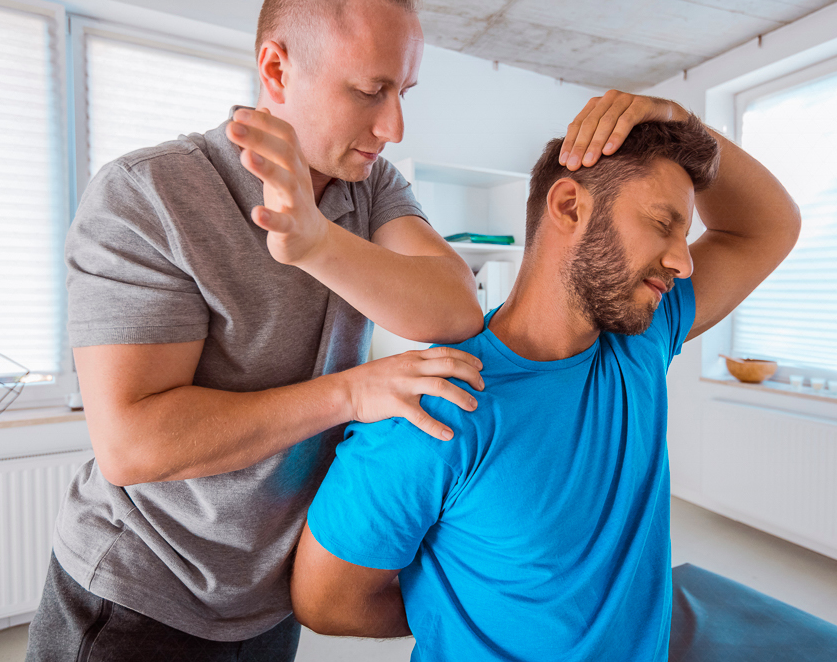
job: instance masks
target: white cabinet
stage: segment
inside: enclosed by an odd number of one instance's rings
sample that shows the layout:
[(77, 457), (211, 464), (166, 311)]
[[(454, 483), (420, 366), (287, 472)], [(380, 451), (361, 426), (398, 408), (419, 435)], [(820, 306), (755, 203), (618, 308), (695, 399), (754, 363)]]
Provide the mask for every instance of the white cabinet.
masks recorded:
[[(394, 164), (412, 185), (414, 193), (435, 230), (443, 236), (466, 232), (515, 236), (515, 245), (474, 244), (454, 241), (451, 246), (459, 253), (475, 274), (488, 260), (512, 262), (514, 275), (519, 270), (522, 259), (525, 236), (525, 218), (529, 179), (528, 174), (432, 163), (406, 159)], [(376, 326), (372, 341), (371, 359), (378, 358), (414, 349), (425, 349), (427, 344), (406, 340)]]

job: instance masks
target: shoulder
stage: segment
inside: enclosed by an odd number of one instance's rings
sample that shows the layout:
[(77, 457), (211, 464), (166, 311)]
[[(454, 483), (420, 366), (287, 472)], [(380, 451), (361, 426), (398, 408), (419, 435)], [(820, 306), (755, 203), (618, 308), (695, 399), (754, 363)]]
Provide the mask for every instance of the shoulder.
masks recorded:
[[(368, 446), (380, 446), (393, 443), (400, 453), (417, 452), (423, 454), (430, 454), (448, 466), (457, 475), (467, 473), (477, 459), (486, 449), (494, 423), (496, 410), (489, 391), (478, 392), (466, 383), (456, 379), (449, 379), (453, 383), (477, 398), (478, 406), (476, 411), (466, 411), (444, 398), (425, 395), (421, 398), (420, 405), (430, 416), (449, 426), (455, 432), (452, 440), (441, 440), (427, 434), (402, 417), (394, 418), (372, 424), (352, 423), (347, 430), (345, 440)], [(479, 335), (456, 345), (446, 345), (472, 354), (486, 363), (484, 342)]]

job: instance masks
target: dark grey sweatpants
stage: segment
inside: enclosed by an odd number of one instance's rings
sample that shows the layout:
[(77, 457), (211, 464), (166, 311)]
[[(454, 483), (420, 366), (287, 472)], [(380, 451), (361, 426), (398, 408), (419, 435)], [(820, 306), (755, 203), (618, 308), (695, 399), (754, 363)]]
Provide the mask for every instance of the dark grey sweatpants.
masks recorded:
[(190, 635), (88, 592), (66, 573), (53, 555), (50, 564), (42, 600), (30, 628), (26, 662), (196, 662), (290, 662), (294, 660), (300, 633), (299, 625), (291, 615), (269, 631), (251, 639), (240, 642), (217, 642)]

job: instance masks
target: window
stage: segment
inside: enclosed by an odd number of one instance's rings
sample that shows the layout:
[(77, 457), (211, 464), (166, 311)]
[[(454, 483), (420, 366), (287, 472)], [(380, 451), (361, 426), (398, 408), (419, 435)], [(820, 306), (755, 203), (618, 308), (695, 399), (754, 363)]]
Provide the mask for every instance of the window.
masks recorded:
[(61, 374), (72, 376), (65, 336), (64, 272), (62, 255), (63, 239), (68, 224), (66, 139), (63, 95), (64, 14), (59, 6), (41, 3), (25, 6), (0, 2), (0, 352), (32, 372), (51, 376), (50, 383), (55, 387)]
[(83, 67), (76, 66), (76, 78), (83, 79), (83, 86), (76, 81), (76, 106), (79, 143), (86, 148), (78, 154), (79, 185), (83, 187), (102, 165), (130, 151), (177, 138), (181, 134), (204, 132), (217, 126), (226, 119), (232, 105), (255, 105), (258, 92), (258, 80), (252, 55), (183, 44), (182, 40), (174, 41), (83, 19), (72, 19), (74, 57), (82, 59)]
[(830, 376), (837, 375), (837, 129), (833, 123), (837, 113), (837, 64), (831, 62), (740, 94), (736, 100), (739, 123), (739, 140), (743, 148), (764, 164), (783, 183), (800, 207), (803, 222), (800, 238), (793, 252), (736, 311), (733, 318), (733, 351), (742, 356), (772, 358), (785, 367), (823, 371)]
[[(18, 363), (30, 370), (30, 381), (45, 381), (27, 386), (15, 402), (16, 407), (57, 405), (78, 388), (66, 335), (66, 297), (63, 252), (64, 239), (78, 200), (91, 175), (110, 160), (135, 149), (177, 138), (179, 134), (206, 131), (224, 122), (233, 104), (256, 104), (259, 80), (251, 53), (71, 16), (69, 49), (66, 45), (67, 20), (62, 6), (39, 0), (0, 0), (0, 354), (10, 357), (14, 369), (0, 365), (0, 375), (16, 373)], [(65, 84), (68, 70), (72, 83)]]

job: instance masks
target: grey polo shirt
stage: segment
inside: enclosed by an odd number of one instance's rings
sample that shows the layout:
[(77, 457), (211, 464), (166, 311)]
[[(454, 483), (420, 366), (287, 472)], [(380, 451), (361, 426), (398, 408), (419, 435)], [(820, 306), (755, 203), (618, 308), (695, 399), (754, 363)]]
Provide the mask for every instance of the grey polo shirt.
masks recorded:
[[(224, 125), (203, 135), (196, 134), (129, 154), (105, 166), (86, 189), (67, 239), (70, 344), (74, 347), (111, 344), (169, 343), (206, 340), (193, 384), (221, 390), (247, 392), (289, 385), (357, 366), (367, 358), (372, 325), (363, 315), (302, 270), (274, 262), (266, 247), (266, 232), (250, 222), (250, 210), (263, 202), (262, 183), (240, 166), (238, 150), (224, 135)], [(303, 527), (308, 507), (333, 458), (344, 429), (340, 425), (244, 470), (206, 478), (118, 487), (105, 481), (94, 459), (74, 477), (58, 516), (54, 548), (61, 566), (87, 590), (184, 631), (207, 639), (231, 641), (253, 637), (273, 627), (291, 612), (288, 584), (289, 556)], [(359, 183), (331, 182), (318, 207), (329, 220), (366, 239), (391, 219), (411, 215), (424, 217), (407, 183), (391, 164), (380, 158), (368, 179)]]

